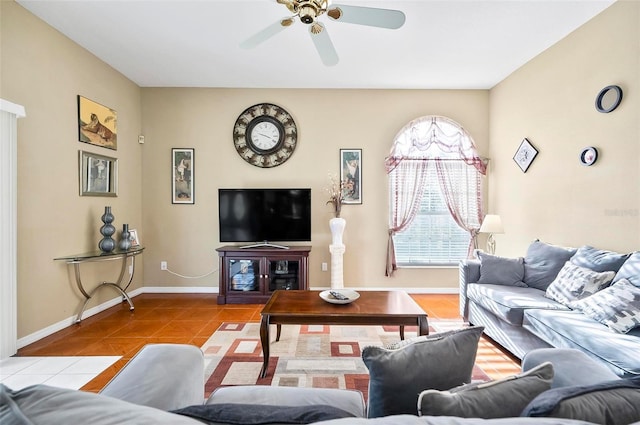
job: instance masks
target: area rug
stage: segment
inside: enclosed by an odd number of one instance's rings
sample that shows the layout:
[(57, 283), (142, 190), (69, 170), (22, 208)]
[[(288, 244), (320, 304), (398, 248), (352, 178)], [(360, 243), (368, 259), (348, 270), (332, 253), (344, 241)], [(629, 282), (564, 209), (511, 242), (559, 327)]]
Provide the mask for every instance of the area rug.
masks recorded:
[[(283, 325), (280, 341), (275, 341), (276, 329), (272, 324), (269, 368), (266, 378), (258, 377), (263, 363), (258, 323), (244, 323), (228, 322), (222, 324), (202, 347), (205, 358), (205, 392), (207, 396), (218, 387), (236, 385), (261, 385), (353, 389), (360, 390), (367, 400), (368, 371), (361, 357), (362, 349), (367, 346), (385, 346), (400, 340), (398, 326), (339, 326), (317, 325)], [(462, 328), (463, 324), (460, 320), (430, 320), (430, 333)], [(489, 377), (476, 364), (472, 380), (487, 381)], [(417, 327), (406, 327), (405, 338), (417, 336)]]

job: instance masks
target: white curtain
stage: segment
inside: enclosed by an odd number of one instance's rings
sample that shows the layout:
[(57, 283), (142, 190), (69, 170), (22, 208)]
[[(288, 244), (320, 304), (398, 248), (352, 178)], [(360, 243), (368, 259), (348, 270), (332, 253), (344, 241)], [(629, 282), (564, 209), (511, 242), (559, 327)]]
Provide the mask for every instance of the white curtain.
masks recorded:
[(392, 206), (388, 236), (387, 258), (385, 275), (390, 277), (397, 268), (393, 238), (394, 234), (403, 230), (412, 222), (418, 212), (421, 203), (423, 192), (421, 188), (424, 187), (427, 173), (428, 162), (424, 161), (400, 161), (389, 173), (391, 191), (390, 196), (390, 201)]
[[(394, 234), (406, 228), (416, 216), (420, 205), (428, 167), (435, 164), (440, 185), (448, 208), (457, 224), (470, 233), (470, 242), (467, 255), (471, 256), (483, 215), (482, 206), (482, 192), (480, 176), (486, 174), (487, 161), (480, 157), (472, 137), (457, 123), (449, 118), (438, 116), (425, 116), (412, 121), (405, 125), (396, 136), (390, 153), (385, 162), (390, 181), (390, 195), (391, 209), (387, 250), (386, 275), (390, 277), (397, 268), (393, 238)], [(454, 190), (460, 183), (456, 177), (460, 174), (461, 167), (471, 175), (475, 176), (473, 181), (466, 181), (467, 185), (472, 184), (475, 190), (471, 191)]]

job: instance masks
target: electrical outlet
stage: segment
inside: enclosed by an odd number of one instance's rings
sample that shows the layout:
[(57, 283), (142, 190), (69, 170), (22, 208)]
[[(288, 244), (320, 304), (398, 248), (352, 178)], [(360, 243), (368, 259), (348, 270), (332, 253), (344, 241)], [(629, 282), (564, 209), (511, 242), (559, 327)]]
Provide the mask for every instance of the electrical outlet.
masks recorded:
[(165, 261), (161, 261), (160, 266), (161, 270), (167, 270), (167, 262)]
[(129, 274), (132, 275), (133, 275), (134, 271), (134, 267), (132, 263), (130, 266), (129, 264)]
[(321, 265), (321, 271), (325, 272), (328, 271), (328, 264), (325, 262), (324, 261)]

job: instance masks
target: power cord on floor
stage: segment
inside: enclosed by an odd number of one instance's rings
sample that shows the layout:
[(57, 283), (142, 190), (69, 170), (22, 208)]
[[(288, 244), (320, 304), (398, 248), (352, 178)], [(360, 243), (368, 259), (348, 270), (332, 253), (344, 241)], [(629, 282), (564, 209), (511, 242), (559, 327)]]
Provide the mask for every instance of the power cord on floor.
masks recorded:
[(161, 271), (165, 271), (176, 276), (186, 279), (199, 279), (205, 277), (206, 277), (215, 273), (218, 272), (218, 269), (215, 269), (205, 274), (197, 276), (188, 276), (180, 274), (170, 270), (168, 268), (164, 270)]

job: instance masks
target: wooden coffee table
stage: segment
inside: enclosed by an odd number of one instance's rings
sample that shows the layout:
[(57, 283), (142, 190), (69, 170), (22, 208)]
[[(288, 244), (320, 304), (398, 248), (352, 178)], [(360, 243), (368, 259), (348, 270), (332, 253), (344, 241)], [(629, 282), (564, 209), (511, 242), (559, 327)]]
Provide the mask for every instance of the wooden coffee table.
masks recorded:
[(271, 297), (261, 312), (260, 335), (263, 353), (263, 365), (260, 376), (264, 378), (268, 369), (270, 350), (270, 337), (269, 330), (271, 324), (277, 324), (277, 331), (276, 342), (280, 337), (282, 324), (360, 325), (396, 325), (400, 327), (400, 337), (404, 340), (404, 326), (418, 326), (418, 335), (425, 335), (429, 333), (427, 315), (417, 303), (404, 291), (362, 291), (359, 298), (350, 304), (332, 304), (323, 300), (319, 295), (320, 291), (292, 290), (277, 290)]

